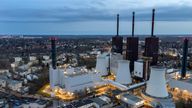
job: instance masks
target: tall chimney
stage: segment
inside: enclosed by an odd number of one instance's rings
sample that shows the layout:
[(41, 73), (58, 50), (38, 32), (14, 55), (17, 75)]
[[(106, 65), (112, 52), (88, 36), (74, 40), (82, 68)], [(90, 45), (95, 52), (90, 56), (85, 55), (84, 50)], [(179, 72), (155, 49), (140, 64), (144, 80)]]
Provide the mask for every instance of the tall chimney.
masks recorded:
[(187, 60), (188, 46), (188, 39), (186, 38), (184, 39), (183, 52), (182, 65), (181, 75), (183, 79), (186, 75), (186, 70)]
[(121, 53), (122, 55), (123, 49), (123, 37), (121, 36), (119, 36), (119, 14), (117, 14), (117, 23), (116, 28), (117, 26), (117, 32), (116, 36), (112, 37), (112, 52), (119, 53)]
[(154, 35), (154, 26), (155, 14), (155, 9), (153, 9), (152, 12), (152, 23), (151, 36), (152, 38)]
[(117, 36), (119, 36), (119, 14), (117, 14)]
[(134, 37), (134, 28), (135, 16), (135, 12), (131, 13), (133, 14), (132, 19), (132, 37)]
[(51, 38), (51, 49), (52, 47), (51, 51), (52, 63), (52, 68), (55, 69), (56, 69), (56, 42), (55, 44), (56, 38)]

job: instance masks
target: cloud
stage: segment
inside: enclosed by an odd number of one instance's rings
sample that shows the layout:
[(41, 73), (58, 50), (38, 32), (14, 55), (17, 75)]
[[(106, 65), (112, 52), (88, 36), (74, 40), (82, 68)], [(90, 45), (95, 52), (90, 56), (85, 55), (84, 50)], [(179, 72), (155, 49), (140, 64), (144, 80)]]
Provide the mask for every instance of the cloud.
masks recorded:
[(151, 9), (156, 7), (156, 20), (180, 21), (192, 20), (192, 16), (190, 12), (192, 11), (192, 0), (13, 0), (2, 0), (0, 6), (0, 21), (3, 22), (61, 22), (84, 21), (94, 21), (99, 20), (106, 21), (106, 20), (110, 21), (115, 19), (115, 14), (119, 13), (122, 20), (130, 20), (132, 11), (136, 11), (136, 16), (137, 20), (151, 20)]

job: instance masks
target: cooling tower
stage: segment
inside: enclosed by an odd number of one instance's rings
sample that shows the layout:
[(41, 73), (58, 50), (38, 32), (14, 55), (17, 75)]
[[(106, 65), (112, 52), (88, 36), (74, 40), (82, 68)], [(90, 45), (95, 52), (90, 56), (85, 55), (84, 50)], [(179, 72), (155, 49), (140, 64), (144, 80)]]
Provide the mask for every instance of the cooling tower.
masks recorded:
[(118, 60), (123, 60), (123, 55), (122, 55), (118, 53), (112, 53), (110, 56), (110, 72), (114, 74), (115, 75), (116, 75), (118, 67)]
[(110, 58), (106, 57), (102, 57), (98, 56), (97, 59), (96, 67), (96, 71), (100, 73), (100, 75), (104, 76), (102, 75), (108, 75), (108, 71), (109, 63), (108, 59)]
[(166, 68), (159, 66), (154, 66), (152, 67), (151, 68), (151, 72), (149, 80), (147, 83), (146, 93), (151, 96), (154, 97), (161, 98), (166, 97), (168, 96), (168, 92), (166, 88), (166, 84), (165, 75)]
[(129, 64), (130, 66), (130, 61), (126, 60), (119, 60), (118, 63), (118, 67), (116, 77), (116, 82), (118, 82), (122, 84), (131, 84), (132, 83), (132, 79), (131, 78)]

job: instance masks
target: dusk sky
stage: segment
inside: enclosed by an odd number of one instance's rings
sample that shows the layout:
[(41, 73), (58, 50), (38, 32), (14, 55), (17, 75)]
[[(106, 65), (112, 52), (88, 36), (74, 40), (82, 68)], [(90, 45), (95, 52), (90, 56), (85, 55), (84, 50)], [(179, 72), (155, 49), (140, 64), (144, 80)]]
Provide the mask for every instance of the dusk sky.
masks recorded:
[(116, 14), (119, 13), (120, 15), (120, 34), (131, 34), (131, 22), (132, 11), (136, 11), (136, 29), (135, 34), (150, 34), (151, 26), (151, 13), (153, 8), (156, 8), (156, 13), (155, 34), (192, 34), (192, 0), (0, 0), (0, 34), (4, 35), (9, 34), (45, 34), (58, 35), (75, 34), (73, 35), (82, 34), (115, 34), (116, 20)]

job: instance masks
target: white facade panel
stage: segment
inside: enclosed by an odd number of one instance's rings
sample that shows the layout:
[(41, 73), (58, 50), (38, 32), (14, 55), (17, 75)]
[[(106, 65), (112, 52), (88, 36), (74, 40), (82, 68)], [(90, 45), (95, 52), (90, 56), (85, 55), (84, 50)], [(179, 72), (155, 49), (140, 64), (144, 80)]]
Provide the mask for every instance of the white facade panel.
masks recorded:
[(59, 76), (58, 75), (59, 80), (58, 78), (59, 86), (63, 88), (65, 83), (64, 80), (65, 75), (64, 74), (64, 70), (62, 69), (60, 69), (58, 70)]
[(99, 74), (91, 73), (87, 73), (89, 74), (84, 74), (75, 76), (69, 77), (66, 76), (64, 81), (65, 85), (65, 90), (72, 92), (78, 91), (81, 90), (85, 90), (86, 88), (93, 87), (96, 85), (98, 85), (101, 83), (97, 83), (101, 81), (101, 78), (97, 75)]
[(144, 75), (143, 68), (144, 63), (141, 61), (135, 61), (134, 64), (134, 74), (133, 72), (134, 76), (141, 78), (143, 78), (143, 73)]

